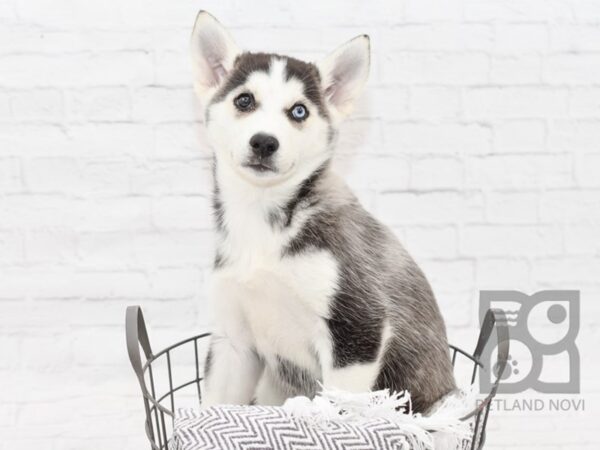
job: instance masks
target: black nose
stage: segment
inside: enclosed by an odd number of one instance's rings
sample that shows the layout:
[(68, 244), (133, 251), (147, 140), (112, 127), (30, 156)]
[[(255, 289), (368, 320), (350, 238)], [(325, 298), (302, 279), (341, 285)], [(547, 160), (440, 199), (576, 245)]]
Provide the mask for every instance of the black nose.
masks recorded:
[(279, 147), (279, 143), (277, 139), (273, 136), (267, 134), (261, 133), (256, 133), (250, 140), (250, 145), (254, 154), (258, 157), (262, 158), (266, 158), (271, 156)]

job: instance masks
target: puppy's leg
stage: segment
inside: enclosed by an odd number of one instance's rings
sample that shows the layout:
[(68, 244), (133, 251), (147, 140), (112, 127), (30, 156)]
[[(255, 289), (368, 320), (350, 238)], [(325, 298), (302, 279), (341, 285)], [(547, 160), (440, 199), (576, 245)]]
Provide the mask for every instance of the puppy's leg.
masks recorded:
[(209, 353), (205, 369), (205, 391), (202, 402), (203, 406), (210, 406), (216, 404), (249, 404), (253, 398), (257, 383), (263, 368), (263, 363), (255, 351), (252, 336), (247, 326), (243, 311), (240, 306), (239, 299), (244, 297), (245, 293), (244, 288), (233, 280), (219, 273), (214, 273), (210, 287), (211, 305), (214, 309), (215, 323), (215, 329), (212, 335)]
[(330, 340), (321, 340), (319, 344), (320, 351), (319, 352), (321, 365), (323, 372), (323, 385), (325, 389), (330, 388), (335, 388), (346, 391), (357, 393), (370, 391), (375, 384), (380, 371), (385, 349), (392, 335), (391, 329), (387, 323), (384, 323), (383, 329), (380, 340), (379, 349), (376, 355), (373, 355), (374, 361), (365, 363), (352, 363), (338, 367), (334, 362), (332, 344)]
[(280, 385), (279, 381), (269, 368), (267, 366), (264, 371), (256, 391), (256, 400), (258, 405), (271, 406), (281, 406), (289, 396), (284, 391)]
[(331, 366), (323, 371), (323, 385), (325, 389), (333, 388), (355, 393), (367, 392), (371, 390), (374, 385), (379, 373), (379, 360), (371, 363), (361, 363), (353, 364), (339, 368)]
[(210, 354), (205, 373), (205, 390), (202, 403), (203, 408), (217, 404), (249, 404), (253, 398), (257, 383), (263, 368), (263, 364), (253, 349), (248, 346), (232, 340), (224, 336), (213, 336), (210, 349)]

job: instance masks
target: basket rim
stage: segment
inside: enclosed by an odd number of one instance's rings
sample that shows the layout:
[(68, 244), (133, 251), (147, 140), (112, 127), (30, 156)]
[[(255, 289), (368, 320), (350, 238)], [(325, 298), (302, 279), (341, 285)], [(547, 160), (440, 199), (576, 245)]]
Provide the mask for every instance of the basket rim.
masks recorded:
[[(175, 411), (171, 411), (160, 403), (170, 395), (186, 387), (204, 380), (199, 374), (198, 340), (211, 336), (211, 332), (205, 332), (182, 340), (166, 347), (156, 353), (152, 352), (143, 314), (140, 306), (128, 306), (126, 314), (126, 341), (130, 362), (137, 376), (145, 403), (147, 416), (146, 429), (148, 424), (149, 415), (158, 411), (173, 418)], [(496, 367), (497, 375), (488, 395), (471, 412), (460, 418), (462, 422), (477, 416), (474, 437), (477, 433), (483, 413), (483, 423), (480, 431), (481, 435), (479, 448), (481, 448), (485, 439), (485, 430), (491, 402), (497, 392), (508, 358), (510, 341), (508, 327), (504, 311), (497, 309), (490, 309), (485, 313), (475, 351), (471, 354), (452, 344), (447, 345), (454, 352), (453, 363), (457, 353), (469, 359), (474, 365), (471, 383), (475, 380), (477, 370), (488, 372), (489, 368), (481, 362), (481, 356), (490, 339), (492, 332), (496, 329), (498, 354), (495, 364), (490, 366)], [(169, 392), (157, 399), (155, 394), (152, 370), (152, 363), (163, 356), (167, 356), (170, 375), (170, 352), (176, 348), (184, 345), (194, 341), (196, 356), (196, 379), (182, 384), (174, 388), (171, 381)], [(147, 387), (145, 377), (149, 371), (152, 387), (152, 395)], [(140, 346), (144, 353), (146, 361), (142, 362)]]

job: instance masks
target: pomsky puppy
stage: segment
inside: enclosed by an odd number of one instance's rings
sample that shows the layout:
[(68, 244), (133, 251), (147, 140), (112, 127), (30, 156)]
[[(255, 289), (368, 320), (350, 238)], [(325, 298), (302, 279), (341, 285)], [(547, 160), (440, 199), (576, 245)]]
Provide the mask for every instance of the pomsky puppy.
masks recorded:
[(204, 108), (208, 139), (214, 151), (214, 206), (217, 240), (211, 294), (216, 323), (205, 368), (206, 383), (203, 404), (280, 404), (295, 394), (312, 397), (322, 386), (356, 392), (387, 388), (392, 391), (409, 390), (415, 411), (423, 412), (455, 387), (449, 354), (445, 326), (427, 279), (392, 233), (364, 210), (347, 186), (333, 173), (331, 163), (338, 124), (347, 116), (368, 78), (370, 54), (369, 38), (365, 34), (346, 43), (317, 64), (275, 54), (241, 52), (226, 29), (208, 13), (200, 11), (193, 29), (191, 47), (195, 89)]

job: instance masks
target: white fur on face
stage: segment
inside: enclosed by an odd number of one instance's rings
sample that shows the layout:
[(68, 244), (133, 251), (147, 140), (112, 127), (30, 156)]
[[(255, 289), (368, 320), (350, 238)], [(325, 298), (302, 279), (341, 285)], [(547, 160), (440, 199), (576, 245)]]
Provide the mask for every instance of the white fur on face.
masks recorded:
[[(224, 99), (210, 107), (210, 120), (207, 125), (208, 135), (219, 163), (229, 165), (244, 179), (255, 185), (270, 185), (279, 184), (289, 180), (294, 184), (310, 175), (330, 157), (330, 151), (328, 143), (329, 122), (319, 114), (317, 106), (304, 96), (304, 86), (301, 81), (292, 77), (286, 80), (285, 59), (273, 57), (270, 66), (269, 72), (259, 71), (252, 73), (244, 84), (231, 91)], [(276, 172), (258, 172), (244, 165), (251, 156), (250, 138), (258, 133), (264, 133), (275, 137), (279, 142), (279, 147), (272, 158)], [(250, 93), (254, 96), (257, 106), (255, 110), (248, 112), (239, 112), (234, 104), (234, 100), (240, 93)], [(309, 112), (308, 118), (302, 122), (293, 122), (286, 112), (297, 103), (305, 105)]]

